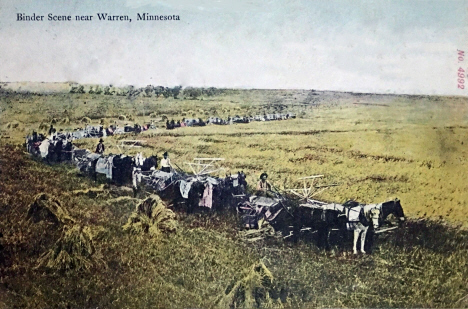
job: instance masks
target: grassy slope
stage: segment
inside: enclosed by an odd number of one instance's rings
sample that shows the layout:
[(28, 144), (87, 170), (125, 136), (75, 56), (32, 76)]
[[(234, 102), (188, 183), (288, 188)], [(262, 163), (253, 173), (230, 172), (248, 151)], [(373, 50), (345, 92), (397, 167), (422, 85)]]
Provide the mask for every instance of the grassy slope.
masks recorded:
[[(412, 306), (437, 307), (468, 306), (462, 298), (467, 294), (466, 233), (424, 221), (412, 222), (398, 234), (380, 236), (373, 256), (354, 259), (341, 253), (328, 255), (305, 244), (293, 245), (271, 242), (248, 246), (236, 238), (235, 218), (219, 216), (187, 216), (180, 214), (181, 226), (178, 233), (160, 241), (125, 235), (121, 229), (134, 204), (106, 204), (112, 196), (74, 197), (69, 190), (93, 186), (86, 179), (75, 177), (68, 167), (48, 167), (25, 158), (10, 148), (3, 148), (1, 152), (0, 228), (5, 236), (3, 243), (7, 249), (7, 267), (2, 268), (0, 300), (9, 307), (51, 307), (69, 304), (78, 307), (209, 307), (240, 272), (262, 256), (276, 278), (278, 289), (285, 289), (292, 307), (331, 306)], [(227, 167), (234, 171), (240, 168), (248, 173), (248, 182), (253, 183), (260, 172), (267, 169), (273, 182), (280, 187), (294, 187), (297, 177), (318, 173), (327, 174), (325, 182), (339, 182), (340, 186), (320, 196), (337, 202), (351, 196), (365, 202), (377, 202), (396, 196), (401, 198), (406, 212), (414, 217), (444, 217), (452, 222), (466, 224), (466, 187), (463, 174), (467, 156), (463, 144), (467, 136), (465, 100), (457, 99), (436, 102), (423, 98), (390, 97), (364, 98), (380, 103), (393, 103), (390, 107), (360, 106), (348, 104), (355, 100), (344, 95), (340, 99), (323, 93), (326, 104), (312, 108), (295, 105), (289, 108), (304, 113), (304, 119), (222, 127), (190, 128), (143, 134), (149, 145), (143, 153), (160, 153), (168, 148), (173, 154), (173, 161), (180, 163), (199, 155), (223, 156)], [(16, 95), (1, 98), (8, 106), (0, 121), (20, 120), (23, 128), (36, 127), (45, 117), (62, 117), (66, 110), (72, 121), (94, 110), (100, 113), (137, 113), (145, 106), (180, 115), (214, 108), (230, 114), (266, 108), (271, 101), (270, 111), (295, 94), (252, 92), (235, 93), (209, 101), (177, 101), (143, 98), (136, 104), (121, 98), (83, 95), (27, 96)], [(53, 228), (30, 224), (24, 220), (27, 207), (35, 193), (44, 191), (59, 197), (79, 223), (91, 226), (96, 232), (96, 256), (105, 261), (86, 273), (56, 274), (33, 268), (39, 255), (52, 245), (59, 233)], [(5, 131), (16, 144), (27, 130)], [(92, 148), (95, 140), (82, 140), (78, 144)], [(307, 100), (307, 93), (298, 93), (298, 100)]]

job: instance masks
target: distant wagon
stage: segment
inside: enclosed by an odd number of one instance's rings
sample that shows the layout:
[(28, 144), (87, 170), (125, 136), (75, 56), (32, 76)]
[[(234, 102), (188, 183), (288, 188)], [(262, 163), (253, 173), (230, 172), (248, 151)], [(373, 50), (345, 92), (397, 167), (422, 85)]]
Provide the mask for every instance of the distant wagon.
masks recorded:
[(85, 127), (85, 134), (87, 137), (96, 138), (105, 136), (106, 134), (105, 130), (104, 130), (102, 125), (93, 126), (89, 125)]
[(184, 121), (186, 125), (187, 126), (191, 127), (192, 126), (196, 126), (198, 123), (199, 122), (198, 119), (185, 119)]
[(208, 119), (208, 123), (213, 124), (219, 124), (217, 125), (225, 124), (225, 121), (222, 119), (218, 117), (211, 117)]

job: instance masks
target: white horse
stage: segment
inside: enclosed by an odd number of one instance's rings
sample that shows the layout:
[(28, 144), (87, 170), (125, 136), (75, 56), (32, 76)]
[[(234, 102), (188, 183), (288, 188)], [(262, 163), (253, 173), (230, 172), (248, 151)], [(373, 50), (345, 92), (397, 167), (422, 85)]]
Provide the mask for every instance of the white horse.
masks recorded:
[(361, 216), (363, 215), (366, 219), (363, 221), (371, 222), (374, 228), (379, 228), (379, 220), (381, 212), (381, 208), (382, 204), (370, 204), (368, 205), (361, 205), (354, 207), (348, 209), (347, 218), (348, 216), (347, 229), (349, 230), (353, 230), (354, 234), (353, 245), (353, 253), (356, 254), (358, 253), (357, 248), (357, 244), (360, 236), (361, 240), (361, 251), (364, 255), (366, 252), (364, 248), (365, 246), (365, 242), (369, 225), (363, 225)]

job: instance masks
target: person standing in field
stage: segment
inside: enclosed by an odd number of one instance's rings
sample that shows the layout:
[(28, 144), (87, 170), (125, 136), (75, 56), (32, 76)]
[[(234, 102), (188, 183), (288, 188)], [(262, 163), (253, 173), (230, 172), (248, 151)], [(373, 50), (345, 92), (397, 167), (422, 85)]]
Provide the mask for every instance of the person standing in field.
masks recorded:
[(104, 153), (105, 149), (105, 147), (103, 143), (103, 139), (101, 138), (99, 141), (99, 142), (96, 148), (95, 153), (102, 154)]
[(50, 125), (50, 127), (48, 133), (50, 135), (54, 134), (56, 131), (56, 129), (52, 126), (54, 125)]
[(169, 157), (168, 152), (165, 152), (163, 155), (163, 159), (161, 161), (161, 171), (165, 172), (170, 173), (172, 166)]

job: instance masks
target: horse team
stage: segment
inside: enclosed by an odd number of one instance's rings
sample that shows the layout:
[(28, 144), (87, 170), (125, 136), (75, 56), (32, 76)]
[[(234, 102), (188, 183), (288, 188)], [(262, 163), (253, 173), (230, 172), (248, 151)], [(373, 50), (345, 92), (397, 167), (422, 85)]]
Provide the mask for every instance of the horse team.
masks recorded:
[(358, 242), (360, 238), (360, 251), (364, 254), (371, 248), (372, 240), (367, 231), (371, 230), (371, 237), (382, 226), (393, 223), (388, 220), (390, 215), (394, 217), (400, 227), (405, 219), (404, 212), (399, 199), (392, 200), (378, 204), (365, 205), (351, 200), (343, 204), (330, 203), (308, 199), (304, 204), (299, 200), (283, 196), (275, 192), (277, 198), (252, 196), (238, 205), (238, 211), (242, 214), (244, 226), (248, 228), (259, 228), (259, 222), (266, 221), (285, 238), (289, 238), (296, 242), (308, 234), (314, 234), (318, 246), (329, 250), (331, 246), (330, 241), (332, 232), (338, 235), (341, 243), (345, 240), (349, 231), (353, 231), (353, 253), (358, 254)]

